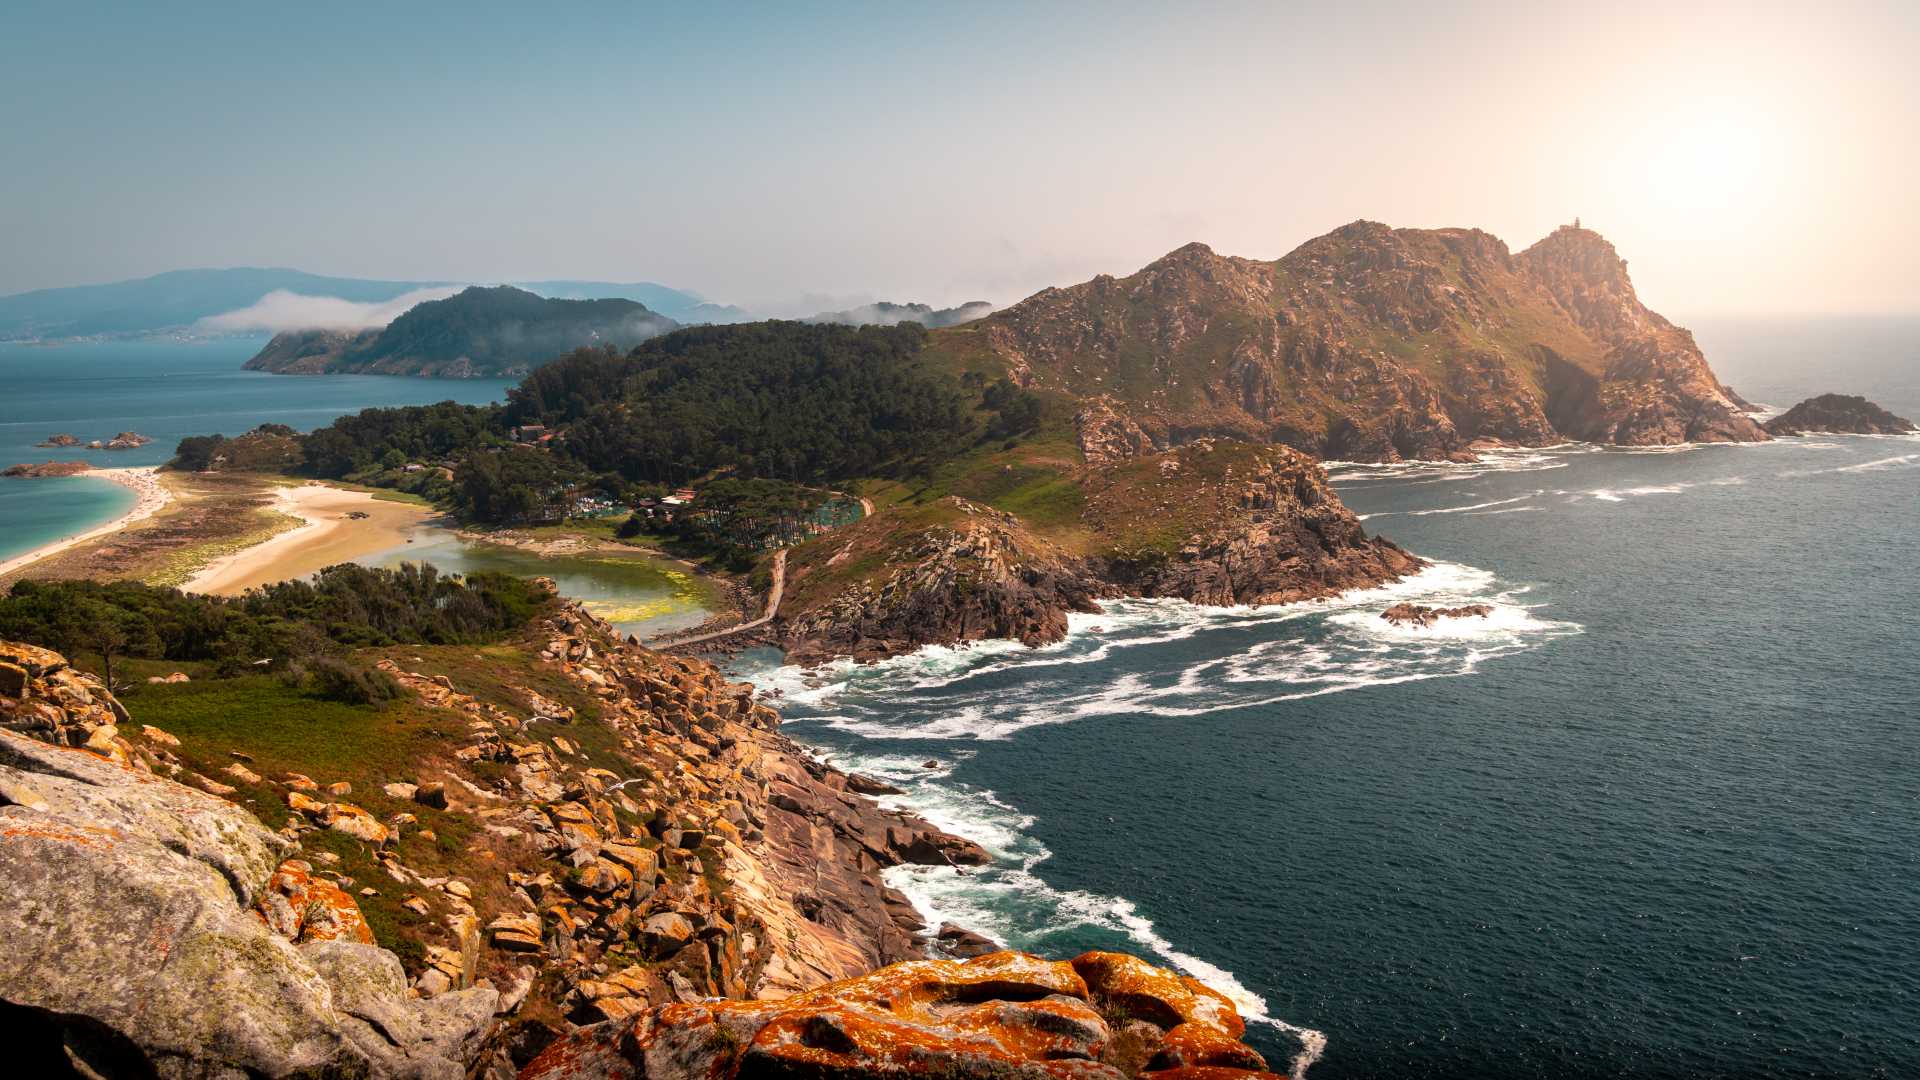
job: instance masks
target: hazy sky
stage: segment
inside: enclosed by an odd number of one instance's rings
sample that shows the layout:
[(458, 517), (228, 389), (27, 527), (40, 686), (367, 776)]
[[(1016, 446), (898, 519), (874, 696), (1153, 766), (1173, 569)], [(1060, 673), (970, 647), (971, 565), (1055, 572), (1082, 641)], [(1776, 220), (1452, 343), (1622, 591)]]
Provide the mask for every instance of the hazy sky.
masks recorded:
[(926, 4), (799, 6), (512, 4), (107, 5), (9, 0), (0, 21), (0, 293), (201, 266), (278, 265), (342, 275), (414, 279), (647, 279), (722, 300), (800, 310), (816, 299), (1014, 300), (1042, 286), (1129, 271), (1192, 239), (1226, 253), (1270, 258), (1356, 217), (1405, 226), (1479, 225), (1519, 249), (1576, 214), (1617, 243), (1649, 303), (1670, 313), (1920, 310), (1920, 4), (1681, 7), (1494, 5)]

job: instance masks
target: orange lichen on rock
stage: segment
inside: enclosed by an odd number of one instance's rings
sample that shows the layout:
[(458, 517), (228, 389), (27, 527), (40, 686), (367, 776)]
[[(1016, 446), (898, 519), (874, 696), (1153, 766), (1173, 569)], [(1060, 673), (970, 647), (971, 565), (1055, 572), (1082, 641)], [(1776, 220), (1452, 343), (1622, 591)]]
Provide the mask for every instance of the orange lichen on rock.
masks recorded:
[(1124, 953), (1087, 952), (1071, 961), (1071, 966), (1086, 982), (1093, 994), (1125, 1011), (1129, 1015), (1169, 1029), (1196, 1020), (1218, 1027), (1236, 1040), (1246, 1029), (1230, 999), (1196, 981)]
[[(1121, 954), (1090, 953), (1070, 963), (999, 951), (966, 961), (909, 961), (774, 1001), (717, 1001), (659, 1006), (628, 1018), (583, 1029), (540, 1054), (521, 1074), (522, 1080), (585, 1080), (588, 1076), (643, 1075), (652, 1080), (710, 1080), (725, 1076), (848, 1077), (1029, 1077), (1035, 1080), (1122, 1080), (1131, 1074), (1176, 1080), (1236, 1080), (1270, 1076), (1260, 1055), (1235, 1037), (1245, 1028), (1228, 999), (1188, 979)], [(1114, 1053), (1111, 1024), (1124, 1024), (1152, 1041), (1145, 1055)]]
[(332, 882), (313, 876), (311, 865), (301, 860), (290, 859), (282, 863), (270, 879), (268, 887), (255, 908), (255, 913), (277, 933), (294, 942), (341, 939), (372, 945), (376, 940), (356, 901)]

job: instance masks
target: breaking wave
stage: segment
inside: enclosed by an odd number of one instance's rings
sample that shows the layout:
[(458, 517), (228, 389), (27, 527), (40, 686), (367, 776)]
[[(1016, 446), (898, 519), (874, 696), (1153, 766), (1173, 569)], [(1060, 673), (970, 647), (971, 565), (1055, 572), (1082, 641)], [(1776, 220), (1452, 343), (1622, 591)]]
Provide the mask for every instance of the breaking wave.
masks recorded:
[[(783, 668), (753, 675), (755, 682), (790, 704), (819, 712), (806, 718), (867, 739), (1001, 740), (1029, 727), (1117, 716), (1192, 717), (1361, 689), (1471, 673), (1488, 661), (1579, 631), (1576, 625), (1541, 617), (1522, 587), (1503, 587), (1485, 570), (1441, 561), (1395, 583), (1330, 599), (1277, 606), (1202, 607), (1178, 600), (1130, 599), (1106, 602), (1099, 614), (1071, 614), (1065, 640), (1032, 650), (1008, 641), (930, 648), (870, 665), (841, 662), (814, 669)], [(1400, 601), (1449, 606), (1486, 602), (1495, 612), (1430, 631), (1406, 633), (1378, 616)], [(1091, 683), (1074, 669), (1106, 661), (1127, 652), (1125, 667)], [(1176, 654), (1148, 647), (1176, 641), (1189, 643)]]
[[(1266, 1000), (1246, 987), (1232, 971), (1176, 948), (1130, 900), (1081, 890), (1054, 889), (1035, 870), (1054, 854), (1029, 833), (1036, 819), (1001, 801), (993, 791), (950, 781), (952, 762), (930, 769), (912, 755), (829, 751), (821, 755), (838, 767), (880, 778), (904, 791), (879, 799), (883, 806), (908, 810), (945, 830), (978, 842), (994, 856), (994, 864), (977, 868), (895, 866), (882, 873), (886, 884), (906, 895), (931, 928), (953, 922), (1006, 947), (1045, 954), (1076, 950), (1089, 940), (1152, 955), (1230, 998), (1244, 1019), (1269, 1027), (1293, 1038), (1292, 1076), (1303, 1076), (1327, 1045), (1325, 1034), (1271, 1017)], [(963, 761), (970, 752), (952, 754), (954, 762)]]

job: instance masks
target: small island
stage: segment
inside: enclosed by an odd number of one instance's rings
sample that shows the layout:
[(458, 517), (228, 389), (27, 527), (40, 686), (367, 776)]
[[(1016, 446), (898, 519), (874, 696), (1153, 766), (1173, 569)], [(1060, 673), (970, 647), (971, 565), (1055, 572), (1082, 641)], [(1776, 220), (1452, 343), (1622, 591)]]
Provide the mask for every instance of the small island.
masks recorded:
[(1880, 435), (1912, 433), (1917, 430), (1913, 422), (1894, 414), (1861, 396), (1828, 393), (1804, 400), (1781, 415), (1766, 422), (1764, 426), (1769, 434), (1779, 436), (1810, 434), (1863, 434)]
[(52, 434), (47, 440), (35, 445), (40, 448), (72, 448), (79, 447), (95, 450), (113, 450), (134, 449), (148, 445), (153, 441), (150, 437), (131, 431), (124, 431), (108, 439), (94, 439), (83, 444), (80, 439), (69, 433)]
[(49, 462), (16, 464), (0, 471), (0, 476), (18, 478), (38, 478), (70, 476), (92, 471), (93, 466), (85, 461), (53, 461)]

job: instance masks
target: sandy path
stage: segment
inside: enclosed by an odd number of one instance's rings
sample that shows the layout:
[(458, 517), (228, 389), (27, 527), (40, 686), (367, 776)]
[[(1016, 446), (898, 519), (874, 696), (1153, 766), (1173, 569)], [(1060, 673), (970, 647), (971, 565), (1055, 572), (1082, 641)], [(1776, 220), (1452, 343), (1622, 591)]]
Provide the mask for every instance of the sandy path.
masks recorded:
[(724, 629), (678, 638), (671, 633), (654, 638), (647, 643), (650, 648), (678, 648), (729, 636), (765, 625), (774, 617), (783, 596), (787, 549), (782, 548), (775, 553), (772, 569), (771, 587), (765, 609), (761, 615), (753, 619)]
[[(278, 489), (274, 508), (301, 519), (303, 524), (246, 549), (215, 560), (182, 586), (184, 591), (217, 595), (236, 595), (254, 586), (308, 576), (322, 568), (396, 547), (406, 542), (414, 530), (433, 516), (433, 511), (414, 505), (378, 499), (368, 493), (311, 483)], [(367, 515), (357, 519), (347, 516), (355, 512)]]
[(135, 522), (149, 518), (173, 500), (173, 495), (157, 477), (157, 467), (127, 467), (91, 470), (77, 475), (98, 478), (121, 484), (133, 490), (137, 496), (135, 504), (128, 512), (109, 522), (93, 529), (54, 541), (0, 563), (0, 577), (54, 554), (115, 532)]

